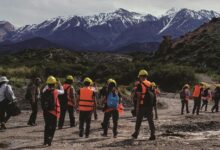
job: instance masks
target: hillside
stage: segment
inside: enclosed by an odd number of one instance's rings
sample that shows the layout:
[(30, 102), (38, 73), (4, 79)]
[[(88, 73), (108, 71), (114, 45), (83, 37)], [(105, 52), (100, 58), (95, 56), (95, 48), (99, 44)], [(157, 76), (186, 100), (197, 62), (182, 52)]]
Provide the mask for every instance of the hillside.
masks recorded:
[(29, 49), (40, 49), (57, 48), (64, 48), (64, 46), (59, 46), (61, 45), (56, 44), (44, 39), (39, 37), (34, 37), (36, 38), (29, 39), (21, 42), (15, 43), (6, 43), (6, 42), (1, 44), (0, 47), (0, 54), (9, 54), (21, 52), (21, 51)]
[(220, 18), (216, 19), (214, 19), (210, 22), (205, 24), (196, 30), (185, 35), (178, 39), (174, 40), (173, 40), (169, 37), (165, 37), (164, 41), (161, 44), (159, 49), (156, 53), (154, 58), (158, 60), (156, 61), (165, 62), (174, 62), (174, 63), (187, 65), (195, 67), (198, 71), (202, 72), (206, 72), (210, 70), (214, 71), (219, 74), (220, 72), (220, 49), (219, 51), (220, 45)]

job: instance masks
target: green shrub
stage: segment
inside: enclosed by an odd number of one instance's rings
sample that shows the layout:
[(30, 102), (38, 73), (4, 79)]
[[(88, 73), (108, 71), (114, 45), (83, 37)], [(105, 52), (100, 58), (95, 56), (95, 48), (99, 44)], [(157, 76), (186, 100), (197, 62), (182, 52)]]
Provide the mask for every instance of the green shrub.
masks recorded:
[(175, 92), (180, 90), (184, 84), (188, 83), (189, 84), (193, 84), (198, 81), (197, 80), (194, 72), (192, 68), (183, 66), (179, 66), (172, 64), (169, 64), (165, 65), (159, 65), (155, 67), (155, 69), (150, 72), (150, 80), (155, 82), (159, 85), (162, 90), (169, 92)]

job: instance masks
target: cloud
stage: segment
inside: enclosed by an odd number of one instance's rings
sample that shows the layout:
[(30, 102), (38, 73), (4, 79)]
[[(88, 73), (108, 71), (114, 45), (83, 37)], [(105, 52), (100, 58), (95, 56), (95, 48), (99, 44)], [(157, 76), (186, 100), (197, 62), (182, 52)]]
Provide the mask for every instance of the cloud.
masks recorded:
[(201, 9), (205, 9), (214, 10), (220, 12), (219, 0), (160, 0), (0, 0), (0, 20), (6, 20), (11, 22), (17, 26), (22, 26), (27, 24), (40, 23), (46, 19), (55, 17), (60, 16), (87, 15), (91, 15), (96, 14), (102, 12), (109, 12), (114, 10), (118, 8), (122, 8), (127, 9), (133, 11), (144, 13), (150, 13), (154, 15), (160, 15), (172, 7), (179, 8), (188, 8), (197, 10)]

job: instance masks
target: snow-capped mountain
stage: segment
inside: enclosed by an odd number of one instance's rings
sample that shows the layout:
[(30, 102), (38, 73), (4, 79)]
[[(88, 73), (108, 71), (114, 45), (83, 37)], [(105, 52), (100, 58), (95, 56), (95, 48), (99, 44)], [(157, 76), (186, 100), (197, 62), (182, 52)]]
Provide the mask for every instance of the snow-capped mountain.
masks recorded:
[(209, 21), (215, 17), (220, 17), (219, 13), (212, 11), (203, 10), (199, 11), (195, 11), (187, 9), (175, 10), (177, 9), (172, 9), (168, 11), (160, 17), (156, 17), (149, 14), (145, 15), (134, 12), (131, 12), (124, 9), (119, 9), (115, 11), (108, 13), (101, 13), (97, 15), (91, 16), (74, 16), (66, 18), (64, 17), (59, 17), (47, 20), (39, 24), (31, 25), (27, 25), (23, 27), (19, 28), (13, 32), (4, 37), (5, 40), (10, 40), (14, 42), (19, 42), (36, 37), (40, 37), (58, 44), (63, 45), (72, 49), (89, 50), (110, 50), (114, 49), (134, 43), (147, 42), (159, 42), (164, 35), (170, 35), (174, 37), (178, 37), (184, 34), (197, 28), (204, 23)]
[(14, 27), (12, 24), (6, 21), (0, 21), (0, 42), (3, 41), (3, 37), (10, 32), (14, 31), (15, 28)]

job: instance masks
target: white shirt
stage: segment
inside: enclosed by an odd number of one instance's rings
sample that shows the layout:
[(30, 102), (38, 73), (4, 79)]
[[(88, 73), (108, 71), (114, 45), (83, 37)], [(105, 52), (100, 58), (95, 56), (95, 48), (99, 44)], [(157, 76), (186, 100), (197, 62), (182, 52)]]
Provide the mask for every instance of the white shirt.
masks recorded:
[[(64, 91), (63, 86), (60, 86), (60, 89), (57, 89), (58, 93), (58, 95), (60, 95), (64, 94)], [(46, 85), (43, 90), (43, 94), (48, 88), (48, 86)]]
[(6, 99), (5, 94), (7, 86), (8, 87), (8, 91), (12, 97), (13, 99), (17, 99), (16, 98), (12, 89), (11, 86), (6, 83), (4, 84), (0, 87), (0, 102), (1, 102)]

